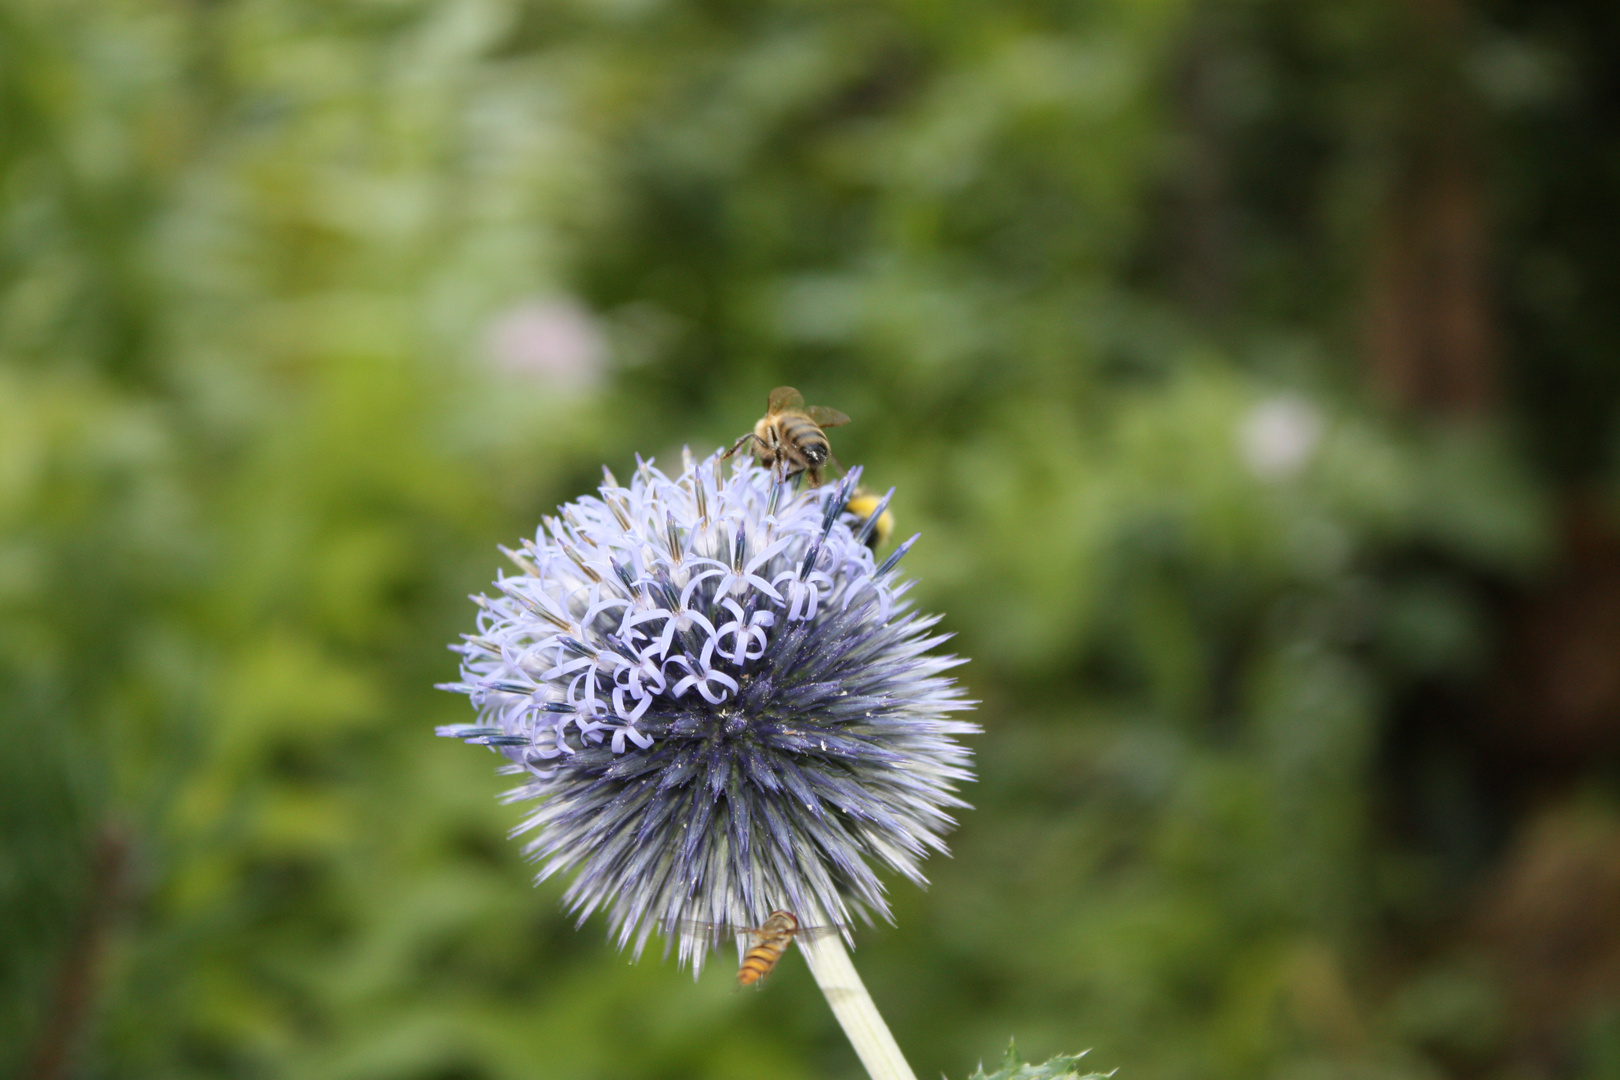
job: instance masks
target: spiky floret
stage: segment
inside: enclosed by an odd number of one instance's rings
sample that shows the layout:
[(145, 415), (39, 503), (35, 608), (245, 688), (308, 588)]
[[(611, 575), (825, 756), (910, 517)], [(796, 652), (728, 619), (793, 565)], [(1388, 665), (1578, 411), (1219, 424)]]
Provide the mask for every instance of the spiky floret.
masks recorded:
[(718, 927), (758, 926), (774, 909), (792, 910), (803, 925), (849, 928), (853, 917), (890, 914), (875, 863), (923, 884), (920, 861), (930, 849), (943, 851), (957, 783), (971, 779), (968, 751), (953, 737), (978, 730), (950, 714), (971, 707), (945, 672), (962, 661), (929, 651), (947, 636), (930, 634), (938, 618), (914, 613), (893, 570), (916, 536), (878, 565), (844, 509), (855, 480), (796, 494), (767, 470), (743, 461), (725, 478), (715, 457), (695, 464), (688, 455), (678, 480), (643, 462), (627, 488), (607, 473), (599, 495), (568, 504), (510, 556), (522, 573), (497, 579), (493, 596), (479, 598), (478, 633), (463, 636), (461, 681), (443, 687), (470, 695), (480, 722), (439, 728), (439, 733), (496, 748), (526, 781), (507, 797), (539, 803), (514, 834), (533, 832), (525, 853), (543, 864), (538, 879), (573, 871), (564, 904), (582, 920), (604, 908), (620, 946), (639, 952), (657, 927), (679, 941), (681, 959), (699, 965)]

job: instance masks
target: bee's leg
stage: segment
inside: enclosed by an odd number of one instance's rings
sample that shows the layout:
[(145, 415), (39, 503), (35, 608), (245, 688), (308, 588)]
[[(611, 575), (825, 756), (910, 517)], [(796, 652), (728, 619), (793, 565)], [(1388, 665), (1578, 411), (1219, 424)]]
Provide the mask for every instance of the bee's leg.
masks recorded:
[(732, 456), (746, 443), (750, 440), (754, 441), (769, 450), (769, 446), (753, 432), (749, 432), (744, 435), (735, 442), (730, 448), (720, 455), (722, 460)]

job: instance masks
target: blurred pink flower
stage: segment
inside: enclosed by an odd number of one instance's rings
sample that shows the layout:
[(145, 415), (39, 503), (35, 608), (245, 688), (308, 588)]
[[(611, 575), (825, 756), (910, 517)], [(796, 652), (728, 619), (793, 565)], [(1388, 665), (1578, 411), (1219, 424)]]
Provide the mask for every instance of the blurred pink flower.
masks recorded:
[(597, 318), (574, 297), (561, 296), (525, 301), (497, 315), (490, 323), (487, 341), (490, 358), (497, 371), (544, 380), (565, 388), (584, 390), (596, 386), (604, 376), (608, 352), (607, 341)]

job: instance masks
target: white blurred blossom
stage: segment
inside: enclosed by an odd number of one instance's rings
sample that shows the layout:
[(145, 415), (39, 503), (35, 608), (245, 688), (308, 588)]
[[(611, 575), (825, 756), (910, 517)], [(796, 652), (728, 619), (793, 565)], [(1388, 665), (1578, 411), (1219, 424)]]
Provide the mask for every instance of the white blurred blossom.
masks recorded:
[(1320, 411), (1309, 401), (1299, 395), (1281, 394), (1259, 402), (1248, 411), (1239, 425), (1238, 440), (1242, 458), (1254, 475), (1265, 480), (1280, 480), (1296, 476), (1309, 464), (1319, 446), (1324, 426)]

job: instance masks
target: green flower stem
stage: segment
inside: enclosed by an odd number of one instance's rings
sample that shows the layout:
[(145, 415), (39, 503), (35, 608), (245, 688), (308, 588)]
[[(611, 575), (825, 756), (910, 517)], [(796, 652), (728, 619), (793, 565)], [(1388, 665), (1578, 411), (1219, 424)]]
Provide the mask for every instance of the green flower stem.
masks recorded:
[(800, 940), (800, 946), (812, 973), (872, 1080), (916, 1080), (914, 1075), (854, 967), (839, 935), (828, 933)]

